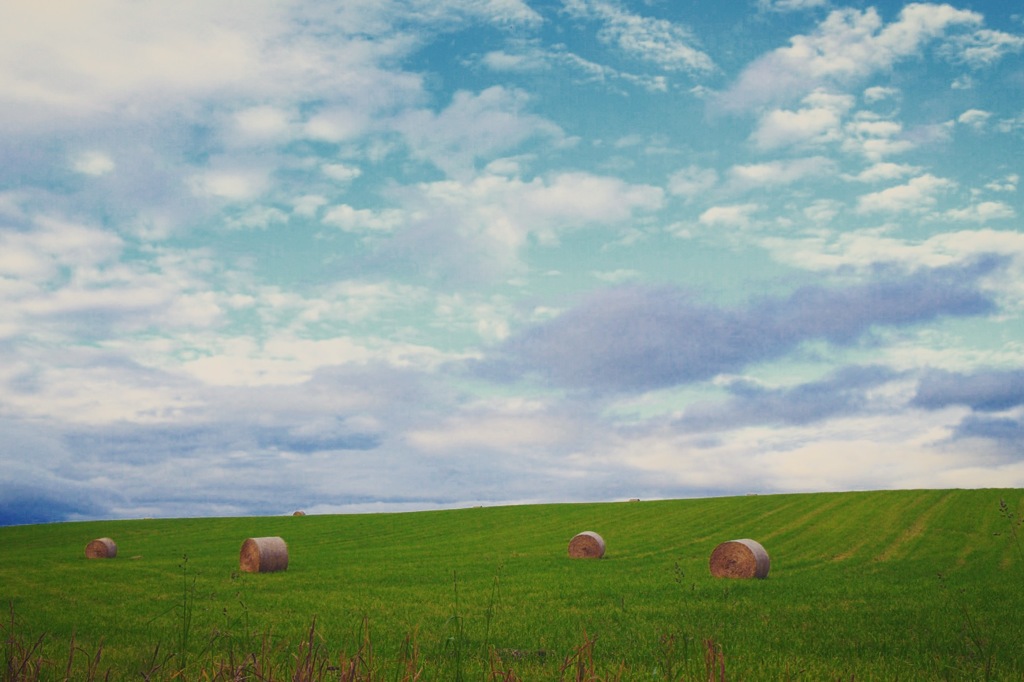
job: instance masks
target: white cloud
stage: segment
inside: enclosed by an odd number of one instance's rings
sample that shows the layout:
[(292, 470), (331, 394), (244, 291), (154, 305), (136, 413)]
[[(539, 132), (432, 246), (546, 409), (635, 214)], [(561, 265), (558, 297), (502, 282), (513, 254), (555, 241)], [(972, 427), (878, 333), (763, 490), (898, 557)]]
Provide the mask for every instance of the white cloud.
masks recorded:
[(504, 278), (521, 271), (524, 248), (529, 243), (550, 247), (557, 245), (563, 235), (572, 230), (610, 228), (620, 232), (632, 230), (631, 221), (645, 213), (660, 209), (664, 203), (664, 190), (650, 185), (633, 185), (616, 177), (576, 172), (535, 178), (529, 181), (501, 175), (482, 175), (468, 181), (450, 180), (418, 184), (395, 194), (408, 217), (402, 230), (376, 244), (382, 258), (415, 262), (416, 271), (425, 275), (477, 282)]
[(321, 167), (324, 174), (333, 179), (343, 183), (349, 182), (361, 176), (363, 171), (357, 167), (344, 164), (334, 163), (325, 164)]
[(990, 66), (1008, 54), (1021, 52), (1024, 48), (1024, 37), (990, 29), (980, 29), (971, 33), (957, 37), (944, 49), (947, 55), (974, 68), (980, 68)]
[(486, 68), (501, 73), (531, 73), (550, 72), (564, 68), (578, 82), (603, 84), (616, 87), (618, 83), (625, 83), (652, 92), (667, 92), (669, 82), (663, 74), (638, 74), (620, 70), (604, 64), (598, 64), (569, 51), (565, 45), (543, 45), (537, 41), (527, 40), (512, 40), (501, 50), (490, 51), (480, 58), (480, 64)]
[(503, 157), (488, 163), (484, 170), (486, 174), (500, 175), (514, 177), (522, 174), (531, 157)]
[(601, 41), (615, 45), (628, 54), (656, 64), (665, 70), (679, 70), (697, 74), (709, 73), (716, 68), (709, 55), (693, 47), (695, 40), (689, 30), (671, 21), (632, 14), (612, 0), (564, 0), (565, 7), (573, 16), (596, 19), (605, 23), (598, 35)]
[(256, 205), (249, 208), (239, 215), (228, 218), (224, 224), (230, 229), (267, 229), (274, 224), (288, 223), (288, 214), (276, 207)]
[[(44, 279), (54, 272), (54, 264), (48, 255), (35, 250), (32, 245), (15, 233), (0, 235), (0, 243), (3, 247), (0, 251), (0, 274), (6, 287), (11, 287), (7, 290), (14, 290), (9, 283), (17, 281)], [(24, 290), (24, 284), (18, 288)]]
[(322, 220), (326, 224), (337, 227), (347, 232), (390, 232), (400, 227), (406, 219), (405, 212), (395, 209), (389, 209), (378, 211), (367, 209), (357, 209), (347, 204), (341, 204), (330, 209), (326, 212)]
[(233, 3), (181, 3), (162, 8), (157, 21), (149, 4), (101, 0), (86, 4), (66, 4), (56, 15), (50, 6), (26, 2), (5, 3), (0, 13), (0, 99), (8, 107), (8, 122), (13, 116), (22, 125), (32, 125), (32, 115), (41, 123), (53, 116), (86, 116), (113, 111), (118, 104), (171, 92), (207, 92), (236, 85), (260, 66), (260, 26), (280, 19), (271, 3), (249, 3), (243, 11)]
[(437, 24), (441, 26), (461, 20), (479, 20), (499, 27), (512, 26), (518, 28), (532, 28), (543, 24), (543, 17), (534, 10), (523, 0), (450, 0), (440, 3), (435, 0), (412, 0), (406, 3), (383, 3), (371, 2), (363, 3), (366, 7), (395, 15), (404, 20), (411, 14), (426, 24)]
[(562, 130), (549, 121), (526, 111), (530, 97), (525, 91), (494, 86), (476, 94), (464, 91), (456, 92), (449, 106), (439, 113), (423, 110), (407, 113), (394, 122), (395, 128), (403, 134), (413, 156), (428, 161), (453, 176), (471, 174), (478, 159), (486, 160), (513, 149), (532, 138), (563, 139)]
[(216, 348), (199, 358), (183, 363), (180, 369), (205, 384), (215, 386), (250, 386), (295, 385), (309, 381), (315, 371), (321, 367), (344, 365), (364, 365), (379, 362), (399, 367), (432, 367), (449, 358), (429, 347), (378, 340), (341, 337), (322, 339), (297, 338), (289, 333), (279, 333), (261, 344), (252, 339), (241, 337), (220, 340)]
[(219, 298), (197, 274), (209, 268), (205, 256), (199, 252), (182, 252), (178, 258), (149, 248), (147, 260), (121, 260), (127, 245), (121, 237), (106, 230), (51, 218), (37, 218), (32, 229), (22, 232), (6, 232), (0, 240), (0, 282), (12, 284), (0, 287), (0, 333), (8, 338), (31, 339), (29, 346), (44, 349), (39, 353), (52, 352), (56, 345), (69, 348), (99, 344), (159, 328), (161, 333), (171, 334), (192, 328), (211, 328), (221, 321), (222, 309)]
[(820, 157), (813, 157), (733, 166), (729, 171), (730, 182), (732, 186), (742, 189), (792, 184), (807, 178), (821, 179), (835, 175), (836, 171), (835, 164), (831, 159)]
[(921, 212), (929, 210), (934, 207), (940, 194), (956, 187), (956, 182), (929, 174), (925, 174), (912, 179), (905, 184), (892, 187), (873, 193), (861, 196), (858, 201), (857, 210), (862, 213), (883, 212), (893, 213), (908, 212)]
[[(536, 181), (522, 185), (512, 185), (519, 191), (525, 226), (532, 223), (546, 226), (548, 230), (556, 229), (559, 223), (566, 222), (570, 225), (603, 224), (627, 221), (636, 211), (650, 211), (659, 209), (663, 203), (663, 191), (655, 186), (630, 184), (614, 176), (602, 176), (581, 172), (555, 174), (545, 185)], [(507, 207), (512, 210), (513, 205), (509, 203)]]
[(56, 16), (49, 5), (26, 2), (0, 3), (0, 128), (44, 134), (57, 128), (90, 125), (143, 132), (162, 123), (174, 128), (209, 113), (222, 121), (227, 140), (239, 144), (279, 143), (300, 135), (335, 141), (348, 139), (394, 111), (422, 101), (423, 77), (394, 68), (394, 60), (413, 50), (425, 35), (451, 27), (454, 16), (478, 17), (508, 28), (537, 15), (520, 2), (446, 3), (441, 9), (425, 6), (415, 11), (389, 3), (351, 3), (329, 10), (317, 3), (284, 4), (262, 0), (208, 3), (188, 0), (167, 7), (124, 0), (98, 0), (87, 5), (65, 6)]
[(71, 284), (21, 303), (23, 312), (31, 316), (56, 317), (75, 315), (80, 313), (101, 314), (105, 311), (115, 311), (120, 317), (129, 318), (136, 313), (147, 313), (160, 309), (165, 309), (172, 299), (173, 289), (158, 282), (148, 282), (138, 277), (127, 278), (119, 277), (104, 281), (89, 279)]
[(58, 275), (61, 269), (70, 267), (93, 268), (116, 261), (124, 249), (124, 241), (118, 235), (106, 230), (58, 218), (44, 216), (36, 218), (33, 230), (25, 231), (0, 230), (0, 275), (26, 279), (40, 284)]
[(756, 204), (749, 203), (736, 205), (716, 206), (708, 209), (701, 214), (699, 218), (700, 223), (707, 226), (717, 226), (745, 228), (751, 226), (751, 216), (761, 208)]
[(798, 11), (826, 6), (829, 0), (757, 0), (758, 7), (761, 11), (784, 12)]
[(314, 217), (321, 208), (329, 203), (327, 198), (320, 195), (311, 194), (307, 194), (298, 197), (292, 201), (295, 213), (300, 216), (307, 217)]
[(874, 86), (864, 90), (863, 97), (867, 103), (874, 103), (894, 99), (900, 95), (900, 91), (896, 88), (879, 86)]
[(19, 192), (13, 191), (0, 191), (0, 218), (7, 220), (23, 220), (26, 214), (21, 206), (21, 196)]
[[(775, 260), (793, 267), (815, 272), (859, 272), (868, 276), (880, 266), (895, 266), (910, 272), (919, 269), (969, 265), (980, 258), (1003, 257), (1007, 265), (986, 276), (979, 284), (996, 299), (1004, 313), (1020, 314), (1024, 298), (1024, 235), (1016, 231), (981, 228), (940, 233), (923, 240), (907, 239), (891, 236), (881, 229), (849, 231), (823, 231), (798, 239), (773, 237), (760, 240)], [(1019, 344), (1014, 343), (1000, 347), (962, 347), (954, 343), (963, 362), (977, 365), (979, 356), (988, 356), (1012, 367), (1020, 353)], [(931, 344), (918, 339), (908, 340), (905, 348), (892, 348), (891, 353), (902, 353), (919, 364), (926, 363), (922, 358), (938, 358), (943, 354)]]
[(842, 149), (847, 152), (861, 155), (870, 160), (877, 161), (889, 156), (906, 152), (915, 148), (915, 143), (907, 136), (899, 122), (880, 117), (869, 112), (859, 112), (855, 117), (844, 125)]
[(372, 112), (367, 110), (363, 107), (344, 107), (328, 107), (320, 110), (311, 116), (305, 124), (303, 133), (311, 138), (336, 143), (350, 141), (371, 130), (374, 124)]
[(762, 115), (750, 139), (758, 149), (766, 151), (794, 145), (817, 145), (841, 139), (843, 117), (854, 106), (854, 98), (847, 96), (828, 93), (824, 91), (817, 91), (804, 98), (802, 108), (795, 110), (776, 109), (770, 110)]
[(945, 215), (948, 219), (967, 222), (984, 223), (995, 220), (1016, 218), (1016, 212), (1011, 206), (1003, 202), (991, 201), (984, 201), (965, 208), (947, 211)]
[(618, 269), (610, 271), (595, 272), (594, 275), (599, 280), (615, 284), (619, 284), (630, 281), (641, 280), (643, 273), (632, 269)]
[[(34, 392), (5, 392), (5, 402), (19, 415), (46, 420), (56, 419), (65, 423), (101, 426), (120, 422), (155, 423), (171, 421), (199, 404), (194, 397), (183, 393), (181, 384), (163, 376), (158, 384), (154, 382), (154, 374), (129, 370), (117, 355), (105, 349), (71, 347), (62, 349), (60, 366), (49, 365), (50, 369), (38, 371), (36, 378), (37, 386)], [(33, 351), (21, 355), (26, 364), (37, 367), (46, 363), (46, 356)]]
[(960, 90), (972, 90), (975, 86), (975, 80), (970, 74), (962, 74), (953, 80), (950, 85), (950, 89), (955, 91)]
[(586, 83), (608, 83), (621, 81), (651, 92), (668, 92), (668, 79), (663, 75), (656, 75), (636, 74), (620, 70), (585, 59), (576, 54), (565, 52), (556, 52), (558, 62), (581, 74), (579, 80)]
[(245, 108), (235, 113), (234, 118), (238, 131), (243, 137), (258, 140), (281, 140), (290, 138), (293, 133), (293, 113), (278, 107), (267, 105)]
[[(126, 296), (124, 288), (110, 290), (108, 306), (120, 305), (122, 311), (145, 304), (144, 297), (156, 297), (149, 306), (160, 315), (161, 330), (174, 325), (194, 332), (181, 331), (169, 337), (111, 337), (103, 346), (134, 362), (179, 376), (183, 373), (206, 385), (221, 386), (295, 385), (310, 380), (317, 370), (325, 367), (378, 365), (428, 371), (459, 356), (443, 353), (424, 344), (375, 336), (325, 335), (323, 330), (377, 322), (431, 306), (430, 294), (421, 289), (390, 283), (343, 281), (308, 296), (270, 286), (247, 286), (243, 281), (237, 284), (245, 294), (202, 291), (203, 283), (167, 267), (162, 275), (166, 289), (153, 289), (156, 283), (139, 278), (134, 287), (141, 290), (134, 302), (114, 300)], [(244, 310), (251, 319), (257, 320), (262, 330), (252, 334), (236, 335), (231, 329), (216, 324), (218, 316), (226, 309)], [(76, 301), (72, 297), (45, 303), (55, 310), (67, 309)], [(180, 289), (169, 288), (172, 283), (181, 283)], [(438, 316), (447, 325), (452, 320)], [(331, 402), (336, 404), (340, 397), (332, 397)], [(190, 294), (185, 287), (198, 291)]]
[(482, 57), (481, 62), (487, 68), (497, 72), (526, 73), (546, 71), (552, 68), (551, 60), (548, 54), (537, 46), (532, 44), (519, 47), (519, 51), (513, 52), (506, 50), (495, 50), (488, 52)]
[(432, 310), (432, 317), (449, 332), (471, 332), (486, 343), (501, 341), (509, 336), (511, 319), (515, 317), (515, 312), (504, 299), (495, 297), (483, 301), (473, 296), (456, 293), (438, 296)]
[(997, 125), (997, 130), (1002, 133), (1019, 133), (1024, 131), (1024, 113), (1019, 114), (1019, 115), (1012, 117), (1000, 119)]
[(617, 178), (583, 173), (562, 173), (545, 180), (537, 178), (529, 182), (497, 176), (480, 177), (467, 185), (451, 182), (431, 184), (423, 188), (433, 210), (462, 205), (467, 225), (508, 248), (517, 249), (524, 243), (527, 235), (533, 235), (543, 243), (555, 243), (560, 232), (590, 225), (615, 224), (629, 220), (635, 213), (656, 210), (663, 205), (663, 190), (647, 185), (631, 185)]
[(893, 180), (901, 178), (918, 173), (922, 170), (920, 167), (907, 164), (900, 164), (889, 162), (880, 162), (874, 164), (855, 176), (844, 176), (845, 179), (865, 183), (872, 183)]
[(197, 173), (190, 178), (188, 183), (195, 195), (219, 198), (234, 201), (243, 201), (255, 198), (266, 188), (268, 180), (266, 171), (256, 168), (244, 168), (240, 166), (233, 168), (211, 169)]
[(465, 414), (451, 417), (433, 427), (409, 432), (406, 437), (413, 446), (429, 452), (450, 453), (466, 449), (477, 451), (501, 451), (506, 452), (519, 450), (534, 451), (563, 444), (573, 434), (563, 416), (547, 414), (538, 410), (509, 410), (501, 411), (476, 408)]
[(826, 199), (818, 199), (804, 209), (803, 213), (807, 219), (816, 225), (828, 225), (842, 210), (844, 205), (837, 201)]
[[(1016, 278), (1024, 264), (1024, 235), (1014, 231), (986, 229), (966, 230), (938, 234), (923, 240), (911, 240), (891, 236), (882, 230), (835, 231), (823, 232), (799, 239), (777, 238), (766, 238), (761, 241), (777, 260), (792, 266), (813, 271), (833, 271), (843, 268), (871, 269), (881, 264), (896, 264), (911, 270), (922, 267), (935, 268), (968, 262), (981, 255), (1002, 254), (1018, 262), (1017, 268), (1012, 269), (1009, 276)], [(1020, 287), (1019, 282), (1010, 286)]]
[(1016, 192), (1020, 179), (1020, 174), (1013, 173), (1006, 176), (1002, 180), (989, 183), (985, 186), (987, 190), (998, 192)]
[(991, 112), (975, 109), (971, 109), (966, 111), (957, 118), (957, 122), (967, 126), (976, 130), (983, 130), (992, 116)]
[(673, 195), (689, 198), (693, 198), (705, 193), (714, 187), (718, 181), (718, 174), (714, 169), (691, 166), (675, 171), (668, 179), (668, 191)]
[[(985, 470), (971, 466), (972, 458), (946, 451), (942, 444), (951, 435), (950, 414), (937, 413), (908, 414), (885, 409), (883, 401), (877, 400), (876, 414), (833, 420), (808, 427), (763, 428), (751, 426), (709, 439), (700, 434), (660, 432), (609, 441), (594, 457), (627, 464), (632, 468), (647, 472), (666, 484), (693, 486), (698, 489), (768, 493), (788, 490), (811, 492), (920, 487), (940, 488), (957, 487), (957, 475), (967, 472), (971, 486), (1017, 486), (1024, 480), (1024, 467), (1014, 464)], [(742, 459), (742, 472), (732, 464)]]
[(83, 153), (75, 158), (72, 165), (75, 171), (86, 175), (95, 176), (99, 176), (107, 174), (113, 171), (117, 167), (112, 158), (104, 152), (92, 151)]
[(907, 130), (906, 135), (907, 140), (916, 146), (927, 146), (944, 144), (952, 140), (956, 124), (954, 120), (949, 120), (917, 125), (912, 127)]
[(948, 30), (960, 27), (973, 27), (981, 24), (982, 16), (974, 12), (958, 10), (949, 5), (914, 3), (903, 7), (897, 20), (885, 25), (875, 8), (833, 10), (812, 34), (793, 36), (788, 46), (777, 49), (761, 57), (747, 67), (733, 86), (721, 96), (721, 103), (730, 108), (745, 108), (796, 97), (823, 85), (853, 83), (878, 71), (887, 69), (900, 60), (917, 55), (925, 45), (944, 36)]

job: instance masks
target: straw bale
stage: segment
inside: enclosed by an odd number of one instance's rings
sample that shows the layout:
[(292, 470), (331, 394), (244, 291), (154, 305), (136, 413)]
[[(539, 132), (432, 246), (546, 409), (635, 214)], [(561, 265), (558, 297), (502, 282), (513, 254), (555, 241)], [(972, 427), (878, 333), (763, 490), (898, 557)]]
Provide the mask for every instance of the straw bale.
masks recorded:
[(283, 571), (287, 569), (288, 563), (288, 552), (286, 542), (281, 537), (260, 537), (246, 539), (240, 549), (240, 570), (244, 572), (257, 573)]
[(117, 548), (116, 543), (110, 538), (104, 537), (90, 541), (85, 548), (85, 554), (87, 559), (94, 559), (115, 558), (117, 553)]
[(302, 510), (295, 510), (292, 515), (295, 516), (305, 516), (306, 514), (307, 513)]
[(571, 558), (601, 558), (605, 555), (606, 547), (605, 542), (601, 536), (595, 532), (591, 531), (584, 531), (574, 536), (571, 540), (568, 547), (568, 553)]
[(709, 563), (711, 572), (714, 577), (737, 578), (766, 578), (770, 569), (770, 558), (763, 546), (754, 540), (748, 539), (741, 539), (722, 543), (715, 548), (711, 555)]

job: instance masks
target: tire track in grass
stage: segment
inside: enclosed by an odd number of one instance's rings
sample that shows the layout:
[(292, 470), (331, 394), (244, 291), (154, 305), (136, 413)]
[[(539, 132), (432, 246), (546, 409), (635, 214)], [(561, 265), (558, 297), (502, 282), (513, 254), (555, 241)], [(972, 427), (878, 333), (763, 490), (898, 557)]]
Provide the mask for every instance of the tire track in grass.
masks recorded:
[(785, 536), (795, 531), (807, 528), (815, 521), (844, 502), (842, 496), (836, 496), (825, 504), (816, 505), (808, 511), (782, 525), (775, 527), (772, 531), (762, 534), (764, 540), (769, 541), (773, 540), (781, 536)]
[(878, 562), (885, 562), (902, 557), (907, 554), (908, 545), (923, 535), (929, 528), (933, 519), (938, 513), (946, 508), (953, 499), (953, 492), (947, 492), (918, 515), (914, 520), (903, 532), (899, 534), (895, 541), (890, 544), (879, 554), (873, 558)]
[[(841, 538), (844, 544), (842, 550), (835, 553), (826, 559), (831, 563), (841, 563), (851, 560), (865, 552), (870, 554), (881, 543), (888, 543), (887, 539), (879, 533), (865, 533), (866, 527), (877, 531), (881, 527), (888, 529), (901, 525), (906, 513), (924, 502), (921, 492), (904, 492), (894, 491), (882, 497), (869, 493), (859, 497), (859, 501), (853, 509), (856, 513), (843, 516), (845, 523), (836, 527), (834, 535)], [(883, 518), (891, 519), (888, 524), (881, 523)], [(851, 494), (845, 498), (852, 503), (853, 498)], [(879, 504), (883, 499), (887, 504), (883, 508)]]
[(791, 510), (798, 510), (806, 505), (801, 496), (792, 494), (779, 494), (777, 495), (753, 495), (738, 497), (726, 497), (701, 500), (701, 504), (694, 507), (695, 512), (685, 519), (680, 519), (680, 527), (686, 527), (688, 543), (692, 546), (701, 546), (722, 541), (724, 535), (728, 534), (740, 537), (755, 535), (759, 537), (767, 537), (760, 530), (776, 516), (784, 517)]
[(763, 535), (764, 540), (783, 552), (796, 549), (804, 564), (810, 565), (816, 562), (842, 561), (857, 554), (867, 542), (858, 531), (864, 526), (864, 516), (868, 514), (863, 501), (869, 498), (860, 493), (822, 493), (803, 496), (805, 513), (791, 519), (786, 523)]

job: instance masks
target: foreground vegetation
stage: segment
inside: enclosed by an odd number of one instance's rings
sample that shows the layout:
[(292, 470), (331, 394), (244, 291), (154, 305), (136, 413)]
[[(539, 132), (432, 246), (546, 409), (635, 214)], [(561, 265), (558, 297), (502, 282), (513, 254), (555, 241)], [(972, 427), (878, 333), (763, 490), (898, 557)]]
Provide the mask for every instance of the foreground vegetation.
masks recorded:
[[(91, 522), (0, 528), (0, 596), (5, 679), (150, 680), (769, 680), (1024, 679), (1024, 554), (1021, 524), (1024, 490), (943, 490), (756, 496), (691, 500), (485, 508), (402, 514)], [(717, 543), (740, 538), (756, 538), (771, 555), (771, 572), (766, 580), (713, 579), (707, 561)], [(237, 553), (244, 538), (279, 535), (289, 543), (289, 567), (284, 573), (239, 573)], [(570, 560), (565, 553), (569, 539), (582, 529), (600, 532), (609, 548), (602, 560)], [(85, 560), (85, 543), (104, 535), (117, 540), (117, 558)]]

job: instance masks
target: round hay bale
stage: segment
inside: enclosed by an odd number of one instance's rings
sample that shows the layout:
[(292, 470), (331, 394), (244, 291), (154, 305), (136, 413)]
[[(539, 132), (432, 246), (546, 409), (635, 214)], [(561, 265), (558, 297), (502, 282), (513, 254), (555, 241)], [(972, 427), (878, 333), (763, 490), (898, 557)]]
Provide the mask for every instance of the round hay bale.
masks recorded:
[(595, 532), (589, 531), (585, 531), (578, 534), (571, 539), (568, 548), (568, 553), (571, 558), (601, 558), (605, 555), (606, 547), (605, 542), (601, 536)]
[(757, 578), (762, 579), (768, 576), (770, 568), (770, 559), (766, 551), (760, 543), (750, 539), (741, 539), (722, 543), (715, 548), (710, 557), (710, 571), (714, 577), (737, 578)]
[(295, 510), (292, 515), (295, 516), (304, 516), (307, 514), (302, 510)]
[(117, 553), (117, 548), (116, 543), (110, 538), (104, 537), (93, 540), (86, 545), (85, 552), (86, 558), (91, 559), (98, 559), (115, 558)]
[(240, 570), (246, 572), (257, 573), (283, 571), (287, 569), (288, 563), (288, 554), (286, 542), (280, 537), (247, 538), (241, 546), (240, 555)]

